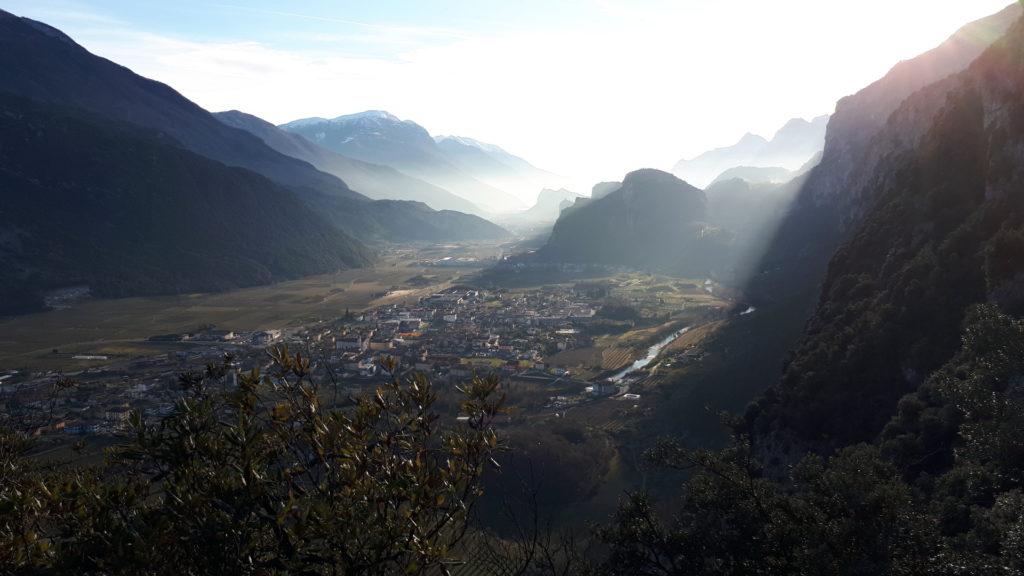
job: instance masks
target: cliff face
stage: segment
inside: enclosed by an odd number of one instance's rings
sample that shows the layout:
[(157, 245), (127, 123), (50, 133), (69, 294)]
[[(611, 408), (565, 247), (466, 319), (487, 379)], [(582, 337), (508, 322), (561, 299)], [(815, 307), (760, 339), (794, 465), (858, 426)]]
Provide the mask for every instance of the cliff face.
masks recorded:
[[(822, 160), (810, 173), (759, 266), (761, 274), (749, 287), (750, 291), (777, 298), (780, 294), (804, 299), (808, 306), (813, 302), (830, 256), (862, 218), (873, 200), (873, 180), (882, 159), (912, 148), (918, 143), (941, 105), (943, 97), (954, 85), (943, 80), (962, 71), (996, 40), (1001, 37), (1024, 12), (1017, 3), (994, 15), (965, 26), (939, 47), (894, 67), (886, 76), (857, 93), (841, 100), (829, 122)], [(919, 99), (913, 106), (900, 106), (908, 97), (923, 89), (930, 93), (929, 97)]]
[[(966, 26), (936, 49), (898, 65), (879, 81), (840, 102), (828, 125), (825, 148), (820, 162), (810, 171), (794, 193), (792, 203), (776, 229), (750, 267), (751, 275), (745, 286), (745, 293), (765, 311), (770, 307), (786, 313), (758, 315), (750, 321), (758, 326), (747, 334), (771, 334), (777, 343), (778, 354), (761, 356), (760, 378), (746, 384), (746, 389), (763, 391), (778, 383), (778, 375), (786, 357), (785, 350), (799, 345), (806, 323), (820, 300), (821, 289), (832, 255), (853, 233), (879, 189), (872, 184), (883, 159), (911, 148), (918, 142), (941, 103), (941, 96), (952, 87), (941, 80), (960, 72), (996, 39), (1001, 36), (1024, 11), (1015, 4), (999, 13)], [(900, 107), (909, 96), (922, 89), (929, 89), (933, 96), (908, 107)], [(746, 346), (760, 346), (759, 342), (753, 339)]]
[[(1024, 21), (1015, 25), (965, 71), (916, 92), (901, 105), (850, 166), (843, 189), (828, 196), (820, 187), (814, 199), (841, 223), (836, 238), (846, 240), (829, 261), (817, 306), (779, 385), (747, 415), (763, 454), (780, 462), (808, 450), (827, 452), (844, 445), (874, 438), (894, 412), (900, 397), (916, 389), (924, 377), (950, 358), (959, 345), (961, 324), (971, 304), (993, 301), (1014, 315), (1024, 312)], [(851, 159), (836, 155), (855, 148), (832, 144), (832, 169)]]

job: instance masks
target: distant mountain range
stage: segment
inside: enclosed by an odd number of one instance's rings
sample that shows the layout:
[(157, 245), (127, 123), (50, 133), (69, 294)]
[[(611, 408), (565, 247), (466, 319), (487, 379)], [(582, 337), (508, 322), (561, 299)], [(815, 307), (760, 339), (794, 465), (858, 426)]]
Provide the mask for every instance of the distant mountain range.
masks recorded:
[[(227, 170), (222, 172), (193, 157), (175, 160), (183, 173), (170, 180), (179, 186), (160, 187), (168, 202), (193, 202), (196, 193), (212, 194), (245, 188), (227, 181), (266, 182), (261, 193), (253, 192), (253, 198), (263, 201), (270, 196), (281, 219), (273, 222), (259, 222), (248, 208), (232, 207), (225, 202), (244, 203), (244, 195), (210, 200), (218, 219), (200, 218), (177, 234), (145, 241), (191, 257), (194, 267), (166, 263), (166, 272), (175, 274), (175, 281), (140, 284), (132, 267), (106, 268), (111, 276), (98, 284), (100, 293), (115, 294), (147, 293), (161, 286), (166, 292), (243, 285), (366, 263), (370, 253), (359, 241), (439, 241), (504, 237), (508, 232), (481, 218), (456, 212), (437, 212), (418, 202), (375, 202), (351, 189), (338, 177), (319, 171), (305, 161), (278, 152), (250, 132), (231, 127), (165, 85), (141, 77), (123, 67), (89, 53), (63, 33), (47, 25), (0, 11), (0, 91), (41, 105), (9, 103), (10, 108), (21, 110), (27, 126), (44, 125), (55, 140), (60, 138), (61, 122), (51, 120), (51, 116), (70, 117), (81, 111), (83, 122), (74, 124), (75, 140), (83, 154), (96, 153), (95, 164), (116, 172), (119, 153), (95, 148), (111, 139), (105, 130), (144, 130), (143, 140), (153, 139), (214, 161)], [(284, 263), (285, 257), (273, 249), (264, 257), (246, 257), (241, 249), (234, 258), (252, 260), (242, 267), (229, 257), (217, 259), (222, 247), (199, 248), (189, 238), (213, 238), (228, 231), (258, 225), (264, 239), (249, 243), (255, 247), (275, 243), (295, 261), (295, 265)], [(116, 181), (88, 166), (69, 162), (69, 168), (52, 170), (66, 179), (56, 191), (90, 190), (112, 201), (136, 183)], [(146, 248), (131, 244), (129, 236), (102, 235), (106, 221), (96, 211), (82, 211), (97, 220), (82, 219), (78, 244), (98, 248), (90, 253), (97, 260)], [(19, 300), (31, 299), (38, 291), (75, 281), (72, 273), (61, 279), (55, 259), (40, 259), (36, 265), (20, 268), (25, 279)], [(24, 189), (37, 180), (41, 187), (46, 181), (31, 171), (38, 167), (8, 153), (0, 170), (12, 178), (12, 189)], [(13, 263), (31, 254), (34, 236), (7, 234), (4, 241), (4, 258)], [(123, 201), (115, 215), (129, 221), (150, 222), (154, 232), (162, 229), (147, 212), (119, 214), (130, 209), (142, 211), (155, 204)], [(43, 230), (60, 226), (60, 212), (37, 212), (33, 224)], [(140, 171), (137, 177), (147, 179), (164, 170), (157, 160), (151, 161), (152, 172)], [(173, 155), (161, 148), (153, 157), (171, 164)], [(210, 276), (213, 261), (221, 262), (228, 271)], [(2, 133), (5, 149), (19, 146)], [(155, 256), (149, 264), (159, 267), (164, 260)], [(320, 224), (328, 223), (334, 232), (325, 234)], [(263, 266), (259, 274), (239, 270)], [(175, 211), (167, 212), (169, 228)], [(40, 147), (40, 156), (51, 152)], [(47, 197), (57, 203), (60, 195)]]
[(776, 167), (762, 167), (738, 166), (727, 170), (718, 175), (709, 185), (709, 187), (722, 182), (736, 179), (745, 181), (754, 184), (774, 183), (776, 184), (785, 182), (794, 178), (795, 172), (784, 168)]
[(445, 151), (455, 164), (478, 179), (512, 194), (521, 200), (528, 201), (532, 200), (538, 189), (564, 188), (568, 179), (538, 168), (522, 158), (508, 152), (499, 146), (460, 136), (436, 136), (435, 140), (440, 148)]
[(352, 188), (373, 199), (406, 200), (422, 202), (437, 210), (454, 210), (471, 214), (483, 215), (483, 211), (473, 203), (432, 184), (404, 174), (390, 167), (362, 161), (347, 157), (320, 146), (301, 136), (283, 130), (270, 123), (255, 116), (238, 111), (216, 112), (217, 119), (226, 124), (249, 132), (263, 140), (270, 147), (283, 154), (308, 162), (320, 170), (338, 177)]
[(572, 206), (577, 200), (585, 197), (566, 189), (553, 189), (545, 188), (540, 192), (534, 205), (528, 210), (506, 216), (499, 220), (503, 223), (514, 224), (518, 226), (533, 226), (540, 227), (553, 225), (564, 209)]
[(403, 121), (385, 111), (368, 111), (360, 113), (342, 116), (332, 119), (310, 118), (293, 121), (279, 126), (285, 131), (297, 134), (318, 145), (340, 154), (366, 162), (387, 166), (445, 189), (491, 212), (506, 212), (524, 209), (526, 205), (514, 196), (475, 177), (483, 170), (495, 170), (504, 165), (483, 149), (470, 146), (447, 144), (443, 147), (420, 125), (408, 120)]
[(726, 171), (740, 167), (797, 170), (823, 149), (829, 116), (820, 116), (809, 121), (799, 118), (790, 120), (769, 140), (754, 134), (747, 133), (735, 145), (706, 152), (692, 159), (678, 161), (672, 170), (675, 175), (698, 187), (706, 187)]

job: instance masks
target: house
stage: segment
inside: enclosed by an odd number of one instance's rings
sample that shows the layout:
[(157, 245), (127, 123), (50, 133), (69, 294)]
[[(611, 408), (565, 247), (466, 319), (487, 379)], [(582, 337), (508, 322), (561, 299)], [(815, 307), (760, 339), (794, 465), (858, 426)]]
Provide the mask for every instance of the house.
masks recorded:
[(390, 350), (394, 348), (394, 342), (392, 338), (378, 337), (369, 340), (367, 346), (370, 351), (379, 351)]
[(281, 330), (275, 329), (270, 329), (272, 330), (258, 331), (252, 335), (251, 340), (252, 344), (256, 346), (267, 346), (279, 339), (281, 336)]
[(189, 339), (201, 341), (233, 341), (236, 337), (234, 332), (230, 330), (219, 330), (210, 328), (199, 333), (183, 336), (182, 340), (187, 340)]
[(365, 351), (369, 348), (370, 340), (372, 332), (366, 336), (359, 334), (351, 334), (340, 336), (335, 339), (335, 349), (345, 351), (353, 350), (361, 352)]

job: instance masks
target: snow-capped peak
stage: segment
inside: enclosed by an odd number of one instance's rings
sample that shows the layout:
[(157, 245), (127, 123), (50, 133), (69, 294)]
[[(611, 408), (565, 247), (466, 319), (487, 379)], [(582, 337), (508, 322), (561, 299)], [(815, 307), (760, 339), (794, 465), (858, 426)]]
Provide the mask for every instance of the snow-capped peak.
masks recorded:
[(319, 117), (310, 117), (296, 120), (280, 125), (283, 128), (300, 128), (306, 126), (318, 124), (329, 121), (327, 119)]
[(508, 154), (505, 150), (496, 145), (483, 142), (468, 137), (452, 135), (438, 135), (433, 137), (436, 143), (440, 143), (447, 140), (450, 140), (466, 146), (477, 148), (486, 152)]
[(368, 120), (381, 121), (400, 122), (400, 119), (386, 111), (380, 110), (370, 110), (347, 115), (338, 116), (330, 121), (333, 123), (346, 123), (358, 121), (366, 121)]

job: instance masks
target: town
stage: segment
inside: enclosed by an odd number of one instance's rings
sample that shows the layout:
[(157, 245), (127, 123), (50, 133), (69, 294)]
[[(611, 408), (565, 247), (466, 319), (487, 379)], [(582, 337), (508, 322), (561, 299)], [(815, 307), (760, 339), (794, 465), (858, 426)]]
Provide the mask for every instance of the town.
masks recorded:
[(418, 371), (428, 376), (455, 418), (457, 411), (456, 387), (477, 375), (499, 377), (517, 414), (558, 416), (571, 408), (605, 400), (640, 401), (640, 395), (630, 388), (662, 365), (669, 367), (699, 361), (702, 353), (699, 345), (668, 346), (691, 328), (720, 319), (729, 303), (715, 296), (711, 284), (621, 274), (609, 279), (518, 289), (449, 285), (410, 300), (390, 298), (388, 303), (360, 311), (342, 310), (336, 318), (296, 327), (243, 332), (205, 325), (187, 333), (150, 335), (146, 344), (166, 350), (156, 354), (125, 358), (78, 354), (71, 359), (89, 363), (90, 367), (75, 372), (0, 370), (0, 398), (10, 418), (34, 424), (34, 433), (48, 437), (115, 436), (125, 430), (133, 412), (145, 419), (157, 419), (170, 413), (181, 395), (179, 375), (228, 361), (227, 385), (237, 382), (239, 373), (270, 368), (268, 349), (282, 346), (311, 358), (314, 381), (334, 387), (332, 398), (348, 398), (374, 388), (383, 381)]

